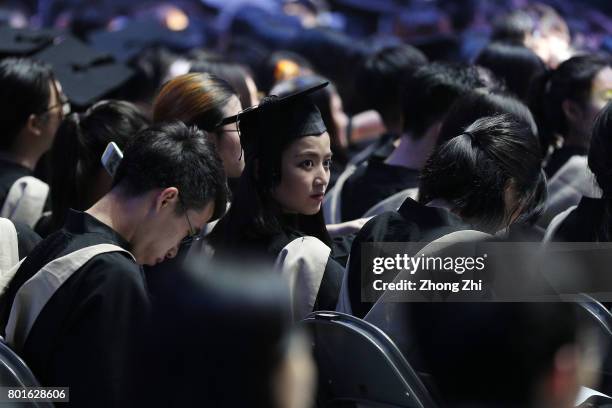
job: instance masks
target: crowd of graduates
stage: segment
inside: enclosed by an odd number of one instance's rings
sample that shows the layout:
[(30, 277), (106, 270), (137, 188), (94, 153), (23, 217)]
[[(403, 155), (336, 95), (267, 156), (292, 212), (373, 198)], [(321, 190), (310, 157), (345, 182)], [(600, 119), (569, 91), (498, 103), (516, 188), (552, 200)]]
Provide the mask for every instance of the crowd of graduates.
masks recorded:
[[(602, 395), (583, 406), (604, 406), (612, 390), (608, 351), (612, 341), (612, 289), (606, 286), (606, 264), (590, 271), (597, 285), (577, 301), (563, 302), (556, 296), (540, 302), (393, 302), (390, 291), (363, 296), (377, 276), (367, 271), (368, 248), (381, 243), (412, 243), (409, 255), (442, 254), (456, 244), (527, 243), (535, 251), (559, 243), (593, 243), (585, 248), (605, 248), (612, 236), (612, 22), (605, 4), (477, 2), (329, 2), (309, 1), (231, 2), (219, 5), (148, 4), (128, 17), (117, 12), (87, 14), (79, 6), (62, 14), (51, 7), (36, 15), (55, 28), (15, 27), (28, 8), (10, 9), (0, 36), (0, 329), (2, 340), (25, 362), (42, 387), (69, 387), (73, 406), (179, 406), (303, 408), (317, 406), (368, 406), (368, 385), (377, 383), (375, 371), (360, 380), (361, 400), (332, 405), (324, 394), (325, 384), (349, 382), (350, 373), (332, 378), (326, 368), (347, 358), (334, 351), (323, 358), (305, 320), (313, 312), (337, 313), (381, 330), (416, 374), (415, 380), (429, 397), (421, 406), (476, 407), (572, 407), (585, 402), (577, 397), (596, 388)], [(404, 276), (398, 271), (384, 274), (385, 283), (399, 282)], [(580, 273), (587, 268), (577, 260), (569, 265)], [(366, 364), (371, 356), (352, 356)]]

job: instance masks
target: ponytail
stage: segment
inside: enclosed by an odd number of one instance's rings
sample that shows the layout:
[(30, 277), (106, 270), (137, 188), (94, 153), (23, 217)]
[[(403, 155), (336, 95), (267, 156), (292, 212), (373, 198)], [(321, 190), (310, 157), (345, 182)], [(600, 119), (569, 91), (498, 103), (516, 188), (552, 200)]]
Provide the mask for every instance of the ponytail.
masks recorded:
[[(422, 171), (419, 189), (419, 201), (424, 204), (437, 199), (442, 199), (450, 203), (462, 218), (471, 223), (478, 229), (488, 232), (495, 232), (509, 225), (510, 221), (516, 222), (531, 219), (540, 212), (546, 199), (545, 177), (542, 173), (539, 144), (529, 124), (508, 114), (479, 118), (460, 135), (450, 140), (433, 153)], [(509, 186), (516, 200), (515, 208), (507, 208), (506, 191)], [(512, 221), (513, 215), (520, 211), (519, 217)]]
[(565, 119), (561, 116), (560, 119), (557, 114), (550, 109), (550, 104), (556, 103), (550, 100), (550, 93), (552, 78), (554, 70), (547, 70), (536, 76), (532, 82), (529, 90), (528, 99), (528, 105), (536, 121), (541, 149), (542, 153), (542, 157), (546, 158), (552, 148), (554, 148), (556, 141), (556, 132), (555, 121)]
[(53, 231), (61, 228), (65, 221), (68, 209), (76, 207), (77, 187), (76, 181), (80, 147), (81, 143), (80, 120), (80, 114), (74, 113), (65, 118), (58, 129), (51, 151), (51, 158), (53, 165), (51, 176), (51, 192), (50, 190), (52, 215), (51, 216), (51, 226)]

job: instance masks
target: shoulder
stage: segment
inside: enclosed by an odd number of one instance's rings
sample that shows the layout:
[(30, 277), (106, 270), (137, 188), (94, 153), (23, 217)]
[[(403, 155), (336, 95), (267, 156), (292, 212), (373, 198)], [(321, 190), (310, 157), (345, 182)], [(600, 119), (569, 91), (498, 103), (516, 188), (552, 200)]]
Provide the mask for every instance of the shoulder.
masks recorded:
[(572, 211), (568, 213), (561, 223), (556, 233), (555, 240), (583, 242), (596, 240), (597, 235), (603, 225), (605, 214), (606, 200), (602, 199), (595, 199), (583, 197), (577, 207)]
[(396, 211), (387, 211), (376, 216), (370, 220), (364, 225), (356, 236), (355, 241), (368, 242), (379, 241), (394, 237), (397, 231), (401, 231), (408, 232), (407, 229), (411, 228), (411, 222), (407, 220), (400, 214)]
[(360, 180), (365, 177), (368, 171), (369, 167), (368, 161), (365, 161), (357, 166), (354, 171), (348, 178), (345, 183), (347, 185), (351, 185), (358, 182)]
[(96, 255), (89, 260), (81, 269), (88, 271), (87, 276), (93, 278), (103, 278), (103, 281), (109, 283), (141, 283), (143, 278), (141, 267), (125, 252), (115, 251), (117, 252), (109, 252)]

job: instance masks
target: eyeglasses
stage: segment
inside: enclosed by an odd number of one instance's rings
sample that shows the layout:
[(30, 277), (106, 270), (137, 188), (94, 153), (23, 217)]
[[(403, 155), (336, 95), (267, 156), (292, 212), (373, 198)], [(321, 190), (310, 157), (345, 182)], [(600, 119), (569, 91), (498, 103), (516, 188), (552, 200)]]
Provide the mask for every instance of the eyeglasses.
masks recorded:
[(43, 113), (45, 113), (50, 111), (58, 107), (61, 107), (61, 113), (63, 117), (68, 116), (71, 112), (71, 107), (70, 103), (66, 100), (64, 101), (60, 101), (59, 103), (47, 108)]
[(185, 218), (187, 222), (189, 230), (188, 236), (184, 238), (181, 242), (181, 244), (183, 244), (197, 241), (201, 239), (201, 238), (198, 231), (194, 228), (188, 216), (187, 209), (184, 204), (181, 198), (179, 201), (181, 205), (184, 212)]
[(57, 84), (53, 84), (59, 102), (56, 104), (49, 107), (41, 113), (46, 113), (58, 107), (61, 107), (61, 111), (62, 117), (69, 115), (71, 111), (71, 106), (67, 97), (64, 93), (59, 90)]

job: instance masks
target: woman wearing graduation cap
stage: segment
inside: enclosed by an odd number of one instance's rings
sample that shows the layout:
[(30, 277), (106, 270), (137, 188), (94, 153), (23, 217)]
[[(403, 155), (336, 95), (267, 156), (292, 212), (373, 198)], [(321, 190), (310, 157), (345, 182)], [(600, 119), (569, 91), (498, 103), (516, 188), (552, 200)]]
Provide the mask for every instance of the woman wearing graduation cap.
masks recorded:
[(331, 153), (330, 138), (317, 107), (306, 97), (311, 93), (326, 86), (326, 82), (280, 99), (273, 96), (265, 98), (260, 105), (223, 120), (220, 125), (236, 123), (245, 156), (245, 166), (230, 210), (220, 221), (208, 239), (219, 256), (233, 256), (258, 257), (276, 261), (276, 265), (291, 283), (293, 292), (294, 318), (301, 318), (313, 310), (327, 310), (335, 308), (343, 271), (341, 266), (329, 257), (331, 240), (324, 223), (321, 205), (330, 177)]

